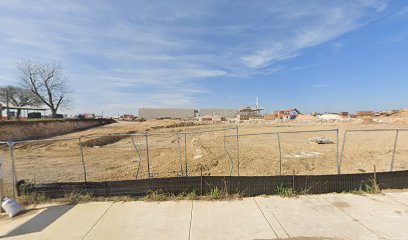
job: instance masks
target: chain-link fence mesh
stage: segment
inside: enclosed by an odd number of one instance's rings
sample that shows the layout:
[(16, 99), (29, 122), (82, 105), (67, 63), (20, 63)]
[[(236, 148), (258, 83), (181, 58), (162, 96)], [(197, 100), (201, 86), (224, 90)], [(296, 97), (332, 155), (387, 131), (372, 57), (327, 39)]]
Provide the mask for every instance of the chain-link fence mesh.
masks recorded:
[(124, 180), (138, 179), (143, 178), (148, 178), (147, 149), (146, 137), (143, 135), (112, 135), (108, 136), (97, 136), (81, 138), (81, 143), (83, 156), (86, 168), (87, 180), (90, 181), (101, 181)]
[(282, 132), (251, 134), (245, 134), (239, 135), (239, 150), (241, 175), (267, 175), (316, 174), (333, 174), (337, 173), (337, 130), (324, 130), (320, 131)]
[(148, 137), (150, 176), (156, 178), (175, 177), (184, 175), (184, 168), (181, 153), (181, 149), (183, 144), (182, 140), (182, 136), (176, 133), (168, 133), (164, 134), (149, 134)]
[(15, 168), (16, 179), (28, 181), (34, 183), (70, 182), (84, 181), (84, 172), (79, 145), (79, 139), (63, 139), (61, 140), (26, 141), (14, 143), (13, 148), (13, 153)]
[(309, 131), (287, 132), (283, 132), (279, 133), (282, 159), (282, 175), (295, 174), (308, 175), (331, 174), (337, 174), (337, 130), (322, 130), (320, 131)]
[(396, 130), (390, 130), (351, 130), (345, 131), (344, 136), (340, 159), (341, 167), (341, 173), (355, 173), (374, 172), (374, 165), (377, 171), (381, 172), (390, 171), (394, 148), (396, 141)]
[(186, 163), (188, 176), (199, 176), (202, 168), (203, 175), (222, 175), (226, 176), (232, 174), (232, 172), (238, 170), (234, 166), (237, 159), (236, 140), (225, 137), (232, 134), (237, 134), (237, 128), (231, 128), (229, 129), (224, 129), (196, 132), (191, 132), (183, 134), (184, 145), (184, 149), (182, 149), (182, 155), (184, 155), (184, 163)]
[[(245, 134), (239, 135), (239, 159), (240, 175), (243, 176), (275, 175), (280, 175), (281, 170), (280, 166), (280, 151), (279, 147), (278, 134), (274, 133), (268, 133), (262, 134)], [(237, 136), (231, 135), (232, 140)]]
[(394, 160), (393, 169), (394, 171), (403, 170), (407, 170), (408, 168), (408, 130), (398, 130), (397, 143), (396, 143)]
[(339, 136), (337, 129), (333, 130), (239, 134), (238, 128), (229, 128), (195, 132), (182, 132), (96, 136), (68, 139), (49, 139), (8, 143), (0, 142), (0, 155), (3, 160), (2, 168), (5, 194), (10, 196), (13, 190), (12, 163), (12, 155), (15, 163), (15, 183), (23, 179), (35, 183), (98, 181), (124, 180), (186, 176), (199, 176), (202, 170), (203, 175), (221, 176), (290, 175), (304, 175), (337, 174), (340, 166), (341, 173), (372, 172), (375, 164), (377, 172), (408, 169), (408, 131), (403, 129), (371, 130), (358, 131), (350, 130)]
[(1, 197), (7, 196), (9, 197), (13, 195), (13, 191), (12, 170), (10, 156), (9, 146), (4, 142), (0, 142), (0, 160), (2, 160), (2, 164), (1, 169), (2, 167), (3, 183), (3, 192), (1, 192), (5, 195)]

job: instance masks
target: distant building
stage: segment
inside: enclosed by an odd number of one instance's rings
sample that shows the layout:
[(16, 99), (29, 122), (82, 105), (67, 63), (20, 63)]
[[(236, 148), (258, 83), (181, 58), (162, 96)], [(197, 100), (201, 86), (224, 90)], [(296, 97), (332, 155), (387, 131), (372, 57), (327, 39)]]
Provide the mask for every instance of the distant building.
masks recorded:
[(265, 114), (264, 117), (265, 120), (275, 120), (277, 118), (277, 114), (275, 113), (271, 113), (273, 114)]
[(79, 114), (77, 117), (77, 118), (82, 119), (95, 119), (95, 114), (93, 113), (86, 113), (82, 114)]
[(374, 117), (375, 115), (376, 114), (372, 111), (360, 111), (356, 113), (356, 116), (359, 117)]
[(290, 109), (282, 110), (275, 112), (276, 113), (278, 118), (283, 119), (294, 119), (301, 113), (295, 108)]
[(21, 107), (9, 106), (8, 111), (7, 113), (7, 107), (0, 104), (0, 120), (7, 120), (7, 116), (10, 119), (18, 119), (20, 120), (30, 118), (40, 118), (46, 114), (44, 113), (48, 110), (46, 108), (28, 107)]
[(139, 108), (139, 118), (150, 119), (167, 119), (165, 118), (174, 119), (192, 119), (196, 117), (198, 112), (196, 109), (189, 109), (167, 108)]
[(239, 119), (242, 120), (258, 119), (262, 119), (264, 118), (262, 114), (261, 113), (264, 109), (257, 106), (254, 108), (253, 108), (249, 106), (248, 107), (244, 107), (239, 110)]
[(201, 117), (206, 116), (217, 116), (223, 118), (234, 118), (237, 116), (238, 112), (236, 109), (212, 109), (206, 108), (208, 109), (199, 109), (199, 114)]
[(121, 116), (120, 115), (120, 119), (126, 121), (131, 121), (137, 119), (137, 117), (131, 114), (125, 114)]

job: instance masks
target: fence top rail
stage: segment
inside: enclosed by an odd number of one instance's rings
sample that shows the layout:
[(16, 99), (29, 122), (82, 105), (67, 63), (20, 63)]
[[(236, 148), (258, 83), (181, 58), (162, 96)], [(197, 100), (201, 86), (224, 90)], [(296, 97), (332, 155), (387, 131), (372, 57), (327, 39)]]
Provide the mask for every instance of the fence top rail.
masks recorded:
[(345, 132), (370, 132), (387, 131), (408, 131), (408, 129), (399, 129), (396, 128), (392, 129), (358, 129), (352, 130), (354, 129), (349, 130), (345, 130)]
[(84, 136), (78, 137), (81, 139), (100, 138), (98, 137), (113, 137), (130, 136), (145, 136), (148, 134), (144, 133), (136, 133), (132, 134), (114, 134), (98, 135), (88, 136)]
[(266, 132), (262, 133), (244, 134), (234, 134), (226, 135), (226, 137), (248, 136), (263, 135), (283, 134), (301, 133), (305, 133), (322, 132), (335, 132), (339, 130), (337, 129), (326, 129), (322, 130), (310, 130), (298, 131), (294, 131), (276, 132)]
[(235, 137), (239, 136), (237, 137), (246, 136), (250, 136), (265, 135), (276, 135), (279, 133), (275, 132), (267, 132), (265, 133), (260, 133), (244, 134), (233, 134), (225, 135), (225, 137)]
[(151, 136), (160, 135), (162, 136), (167, 135), (188, 134), (204, 133), (221, 131), (238, 129), (238, 127), (234, 127), (232, 128), (226, 128), (207, 130), (201, 131), (179, 132), (157, 133), (136, 133), (130, 134), (126, 133), (120, 134), (95, 135), (91, 136), (83, 136), (72, 138), (60, 138), (38, 139), (29, 140), (13, 141), (14, 140), (6, 141), (0, 141), (0, 144), (7, 144), (11, 143), (15, 144), (24, 143), (45, 142), (50, 141), (57, 141), (72, 140), (89, 139), (103, 137), (107, 137), (136, 136)]
[(176, 135), (193, 134), (203, 133), (216, 132), (230, 130), (235, 130), (239, 128), (237, 127), (233, 127), (229, 128), (225, 128), (215, 129), (199, 131), (187, 131), (177, 132), (159, 133), (147, 133), (148, 136), (163, 135)]
[(201, 133), (216, 132), (230, 130), (235, 130), (239, 128), (237, 127), (231, 127), (229, 128), (225, 128), (213, 129), (209, 130), (197, 131), (193, 131), (179, 132), (179, 134), (194, 134)]
[(53, 138), (49, 139), (45, 139), (31, 140), (14, 141), (10, 141), (5, 143), (7, 144), (11, 142), (13, 144), (29, 143), (42, 142), (59, 141), (78, 140), (79, 140), (79, 138)]

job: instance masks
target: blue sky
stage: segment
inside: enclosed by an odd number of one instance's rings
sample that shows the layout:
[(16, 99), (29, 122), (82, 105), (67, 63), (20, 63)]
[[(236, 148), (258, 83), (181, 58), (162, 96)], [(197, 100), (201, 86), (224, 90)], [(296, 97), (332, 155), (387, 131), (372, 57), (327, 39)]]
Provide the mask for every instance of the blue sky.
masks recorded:
[(57, 62), (62, 64), (72, 90), (73, 105), (66, 113), (90, 112), (111, 114), (124, 113), (137, 113), (137, 107), (238, 107), (255, 103), (255, 97), (259, 97), (261, 105), (267, 110), (295, 107), (304, 112), (321, 112), (395, 109), (408, 106), (408, 1), (365, 0), (345, 1), (237, 1), (175, 1), (17, 1), (0, 0), (0, 85), (17, 84), (19, 75), (15, 64), (26, 59), (43, 63)]

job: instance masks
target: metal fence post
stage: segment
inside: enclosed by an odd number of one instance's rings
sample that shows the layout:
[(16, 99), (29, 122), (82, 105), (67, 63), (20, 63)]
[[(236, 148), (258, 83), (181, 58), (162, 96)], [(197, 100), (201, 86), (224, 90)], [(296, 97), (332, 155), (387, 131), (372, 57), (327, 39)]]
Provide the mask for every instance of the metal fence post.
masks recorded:
[(152, 176), (150, 170), (150, 163), (149, 150), (148, 135), (148, 133), (146, 133), (145, 138), (146, 142), (146, 146), (147, 160), (148, 174), (148, 178), (151, 178)]
[(12, 182), (12, 186), (13, 198), (14, 200), (16, 197), (16, 172), (15, 168), (14, 151), (14, 145), (15, 143), (11, 141), (8, 141), (7, 144), (9, 147), (11, 163)]
[(392, 156), (390, 168), (390, 171), (393, 171), (395, 156), (397, 144), (399, 134), (399, 130), (397, 128), (394, 142), (394, 144)]
[(180, 142), (180, 137), (178, 133), (176, 134), (177, 138), (177, 141), (178, 151), (180, 166), (180, 172), (181, 176), (183, 176), (183, 172), (182, 161), (181, 155)]
[(348, 131), (346, 129), (344, 132), (342, 146), (340, 156), (339, 164), (338, 168), (338, 172), (340, 175), (341, 171), (341, 166), (343, 159), (344, 149), (346, 141), (346, 136), (348, 135), (346, 135)]
[(277, 133), (278, 142), (279, 158), (279, 175), (282, 175), (282, 155), (281, 148), (280, 135), (281, 134)]
[(130, 138), (135, 149), (137, 153), (139, 159), (138, 163), (137, 170), (135, 178), (137, 180), (139, 173), (141, 163), (142, 159), (141, 158), (140, 153), (135, 142), (134, 141), (133, 136), (130, 136)]
[(224, 150), (226, 153), (230, 161), (230, 176), (232, 176), (233, 166), (234, 166), (233, 161), (233, 160), (230, 155), (227, 149), (226, 144), (226, 136), (224, 132), (223, 142)]
[(237, 151), (237, 175), (240, 176), (240, 166), (239, 151), (239, 130), (237, 126), (236, 131), (236, 133), (237, 137), (236, 135)]
[(187, 154), (187, 137), (186, 139), (187, 134), (185, 132), (184, 135), (184, 143), (185, 159), (185, 176), (188, 176), (188, 169)]
[(81, 139), (82, 138), (78, 138), (80, 150), (80, 155), (82, 163), (84, 176), (84, 181), (87, 182), (87, 175), (85, 163), (84, 157), (82, 144)]
[(340, 170), (339, 157), (339, 129), (336, 129), (336, 161), (337, 173), (340, 174)]

